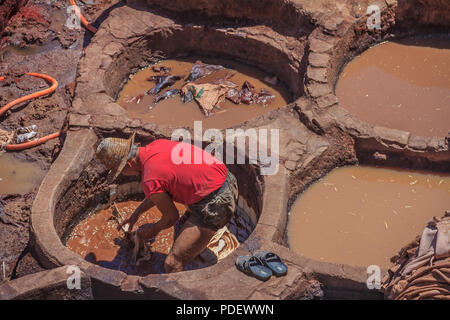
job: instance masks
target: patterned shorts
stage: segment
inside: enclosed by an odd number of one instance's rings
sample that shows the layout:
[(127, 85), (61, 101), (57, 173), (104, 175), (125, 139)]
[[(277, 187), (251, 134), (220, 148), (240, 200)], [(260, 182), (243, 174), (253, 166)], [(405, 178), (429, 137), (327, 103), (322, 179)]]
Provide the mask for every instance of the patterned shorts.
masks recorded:
[(189, 206), (189, 208), (193, 213), (191, 217), (198, 225), (214, 230), (218, 230), (225, 226), (232, 218), (236, 209), (236, 205), (238, 198), (238, 190), (237, 181), (234, 175), (228, 170), (226, 180), (222, 186), (217, 190), (211, 193), (198, 202)]

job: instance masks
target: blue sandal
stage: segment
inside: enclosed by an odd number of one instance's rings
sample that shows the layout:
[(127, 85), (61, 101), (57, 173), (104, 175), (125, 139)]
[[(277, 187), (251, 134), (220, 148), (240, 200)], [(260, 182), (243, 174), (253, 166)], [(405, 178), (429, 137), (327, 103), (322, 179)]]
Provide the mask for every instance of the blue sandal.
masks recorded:
[(261, 263), (260, 261), (253, 256), (239, 256), (236, 261), (236, 267), (241, 271), (248, 275), (253, 276), (258, 279), (262, 281), (267, 281), (272, 275), (272, 271)]
[(271, 270), (277, 277), (286, 275), (287, 274), (288, 268), (281, 260), (279, 256), (272, 252), (265, 251), (261, 251), (254, 254), (254, 257), (260, 261), (262, 265), (263, 265), (271, 269)]

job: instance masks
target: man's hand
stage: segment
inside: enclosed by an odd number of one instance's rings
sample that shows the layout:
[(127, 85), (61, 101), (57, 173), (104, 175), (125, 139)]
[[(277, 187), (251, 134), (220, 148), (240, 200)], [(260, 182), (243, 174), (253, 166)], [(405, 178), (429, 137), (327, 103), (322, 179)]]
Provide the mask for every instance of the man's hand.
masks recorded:
[(134, 225), (137, 221), (139, 217), (139, 216), (133, 213), (128, 219), (125, 219), (122, 223), (121, 222), (117, 228), (119, 231), (125, 226), (128, 224), (129, 225), (128, 230), (130, 233), (133, 228)]
[(171, 227), (178, 221), (179, 217), (179, 213), (171, 198), (168, 193), (158, 193), (150, 196), (151, 201), (156, 205), (162, 214), (162, 216), (160, 220), (154, 224), (149, 224), (141, 226), (137, 231), (138, 236), (140, 240), (144, 241), (144, 242), (156, 237), (160, 231)]
[(129, 232), (131, 232), (135, 223), (137, 222), (141, 214), (153, 207), (155, 205), (152, 201), (152, 200), (146, 198), (136, 209), (133, 213), (129, 218), (124, 220), (123, 222), (119, 224), (118, 229), (119, 230), (121, 230), (124, 225), (129, 224), (129, 229), (128, 227)]

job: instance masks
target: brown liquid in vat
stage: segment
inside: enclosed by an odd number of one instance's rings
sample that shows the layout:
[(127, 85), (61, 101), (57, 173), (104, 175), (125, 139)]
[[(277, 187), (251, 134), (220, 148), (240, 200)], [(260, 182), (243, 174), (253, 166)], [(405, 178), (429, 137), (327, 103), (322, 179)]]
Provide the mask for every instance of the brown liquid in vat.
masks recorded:
[(362, 120), (375, 125), (408, 131), (414, 134), (424, 136), (446, 136), (450, 129), (450, 40), (440, 39), (408, 39), (400, 41), (383, 43), (366, 51), (352, 61), (345, 67), (337, 84), (336, 93), (342, 106)]
[(4, 153), (0, 155), (0, 195), (11, 194), (24, 194), (30, 192), (41, 182), (45, 175), (45, 172), (35, 163), (29, 162), (19, 159), (12, 154)]
[(405, 245), (422, 233), (427, 221), (434, 216), (441, 217), (450, 207), (450, 175), (438, 175), (406, 170), (388, 169), (361, 166), (335, 169), (326, 176), (308, 188), (296, 201), (291, 209), (288, 227), (289, 245), (295, 251), (310, 258), (322, 261), (363, 266), (376, 265), (388, 268), (390, 259)]
[[(78, 224), (72, 232), (67, 242), (67, 246), (72, 250), (87, 260), (107, 268), (124, 271), (129, 274), (134, 274), (143, 275), (151, 273), (160, 273), (164, 272), (164, 264), (165, 256), (169, 253), (174, 241), (174, 227), (161, 231), (157, 236), (151, 246), (152, 257), (150, 261), (137, 266), (134, 265), (132, 259), (132, 251), (124, 246), (121, 240), (124, 236), (123, 232), (117, 230), (118, 223), (113, 217), (111, 208), (100, 211), (90, 216)], [(141, 215), (133, 230), (135, 230), (141, 225), (156, 223), (161, 217), (161, 213), (155, 206)], [(127, 201), (116, 204), (121, 213), (128, 217), (133, 213), (140, 203), (137, 201)], [(175, 203), (181, 215), (186, 211), (185, 206)]]
[(206, 117), (201, 111), (195, 101), (184, 104), (178, 96), (161, 101), (151, 110), (148, 109), (152, 104), (154, 99), (153, 95), (144, 96), (139, 103), (127, 103), (132, 97), (145, 92), (155, 86), (154, 82), (144, 80), (156, 74), (151, 68), (146, 68), (132, 76), (121, 92), (117, 102), (126, 109), (127, 114), (132, 118), (145, 120), (162, 125), (187, 126), (193, 127), (194, 121), (203, 121), (202, 125), (204, 129), (213, 128), (222, 129), (233, 126), (262, 115), (288, 104), (289, 94), (286, 88), (279, 82), (275, 85), (268, 84), (262, 81), (268, 75), (261, 71), (238, 62), (221, 59), (199, 59), (164, 60), (159, 65), (172, 68), (170, 74), (182, 76), (182, 80), (178, 81), (172, 86), (162, 91), (163, 93), (171, 89), (181, 89), (186, 82), (184, 80), (189, 74), (196, 60), (200, 60), (205, 63), (221, 65), (237, 73), (230, 79), (240, 87), (246, 79), (253, 85), (258, 93), (261, 88), (266, 88), (276, 96), (270, 105), (264, 106), (256, 104), (250, 105), (237, 105), (226, 99), (221, 104), (221, 110), (215, 110), (213, 115)]

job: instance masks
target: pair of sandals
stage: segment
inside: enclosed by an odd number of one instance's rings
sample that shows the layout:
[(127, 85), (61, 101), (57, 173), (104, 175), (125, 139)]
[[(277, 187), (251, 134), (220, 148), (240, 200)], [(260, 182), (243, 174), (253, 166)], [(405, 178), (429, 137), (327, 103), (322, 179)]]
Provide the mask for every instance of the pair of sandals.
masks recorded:
[(287, 274), (288, 268), (281, 260), (279, 256), (272, 252), (265, 251), (261, 251), (256, 253), (252, 256), (239, 256), (236, 261), (236, 265), (237, 269), (243, 272), (248, 275), (252, 276), (262, 281), (266, 281), (273, 275), (278, 277), (283, 276)]

